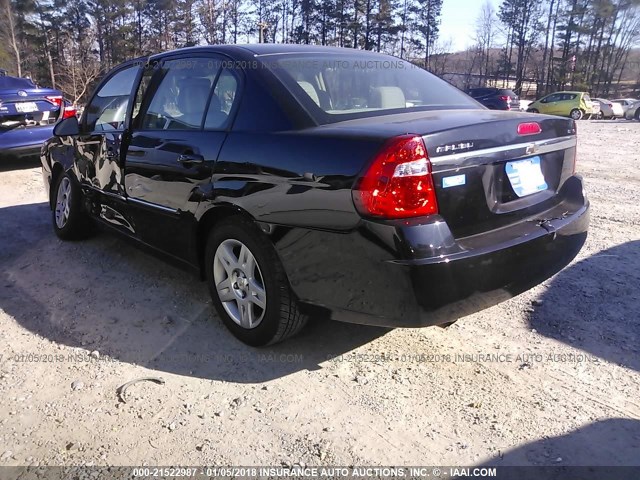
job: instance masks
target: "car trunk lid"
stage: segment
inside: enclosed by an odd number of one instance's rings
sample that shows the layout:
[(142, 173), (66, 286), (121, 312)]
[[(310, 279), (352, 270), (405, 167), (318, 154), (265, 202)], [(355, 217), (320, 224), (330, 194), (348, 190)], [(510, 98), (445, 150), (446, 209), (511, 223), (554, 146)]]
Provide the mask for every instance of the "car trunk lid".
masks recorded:
[(439, 212), (456, 238), (467, 237), (505, 227), (528, 220), (543, 219), (545, 213), (557, 207), (566, 199), (562, 187), (566, 180), (573, 175), (576, 149), (576, 123), (570, 119), (519, 112), (504, 112), (479, 109), (475, 110), (446, 110), (415, 112), (366, 118), (342, 122), (324, 127), (332, 130), (337, 129), (344, 134), (381, 136), (418, 135), (423, 138), (431, 165)]
[(33, 85), (29, 86), (26, 79), (11, 79), (17, 81), (23, 80), (23, 83), (15, 82), (10, 84), (6, 82), (0, 84), (0, 129), (9, 129), (19, 127), (28, 127), (53, 124), (57, 121), (63, 106), (62, 94), (57, 90), (37, 88)]
[(440, 213), (445, 219), (455, 237), (464, 237), (504, 227), (541, 214), (562, 202), (561, 186), (573, 174), (576, 149), (575, 123), (568, 119), (527, 114), (495, 116), (491, 121), (468, 125), (423, 135), (432, 165), (432, 169)]

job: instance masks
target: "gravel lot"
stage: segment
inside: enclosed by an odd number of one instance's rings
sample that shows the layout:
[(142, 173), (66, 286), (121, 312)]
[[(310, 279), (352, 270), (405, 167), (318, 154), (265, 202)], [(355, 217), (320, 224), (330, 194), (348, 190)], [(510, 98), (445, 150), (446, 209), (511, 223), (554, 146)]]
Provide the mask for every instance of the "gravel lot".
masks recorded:
[[(204, 284), (107, 233), (79, 243), (63, 243), (53, 235), (39, 168), (0, 171), (0, 465), (230, 465), (324, 465), (640, 465), (640, 123), (625, 121), (580, 121), (578, 170), (585, 176), (592, 207), (592, 226), (587, 244), (572, 265), (539, 287), (489, 310), (464, 318), (448, 329), (391, 330), (330, 322), (313, 322), (298, 338), (267, 349), (254, 350), (237, 342), (217, 320)], [(132, 379), (161, 376), (165, 384), (142, 382), (129, 387), (125, 404), (117, 399), (116, 388)]]

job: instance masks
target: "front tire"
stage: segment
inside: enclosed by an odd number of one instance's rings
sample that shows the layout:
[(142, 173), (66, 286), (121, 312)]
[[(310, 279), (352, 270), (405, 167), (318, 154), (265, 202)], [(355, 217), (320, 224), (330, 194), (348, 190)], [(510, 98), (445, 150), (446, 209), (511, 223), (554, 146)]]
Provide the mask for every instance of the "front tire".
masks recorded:
[(582, 119), (584, 115), (583, 111), (579, 109), (574, 109), (570, 111), (570, 116), (573, 120), (577, 120), (575, 121)]
[(536, 114), (540, 112), (537, 109), (533, 108), (532, 109), (528, 109), (527, 112)]
[(208, 237), (205, 256), (206, 277), (214, 306), (226, 327), (241, 341), (252, 346), (262, 346), (277, 343), (296, 334), (306, 324), (306, 316), (300, 313), (297, 300), (292, 290), (276, 252), (267, 236), (251, 222), (241, 217), (232, 217), (214, 226)]
[(63, 240), (75, 240), (80, 239), (86, 236), (88, 232), (88, 220), (86, 215), (82, 210), (81, 203), (82, 205), (81, 191), (74, 178), (66, 173), (64, 173), (58, 176), (54, 187), (51, 194), (52, 218), (54, 231), (59, 238)]

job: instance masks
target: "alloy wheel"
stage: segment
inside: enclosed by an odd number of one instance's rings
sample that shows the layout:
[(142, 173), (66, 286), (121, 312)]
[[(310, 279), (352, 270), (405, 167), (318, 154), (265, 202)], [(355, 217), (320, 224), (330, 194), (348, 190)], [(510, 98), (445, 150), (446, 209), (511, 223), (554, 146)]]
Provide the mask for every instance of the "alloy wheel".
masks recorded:
[(71, 183), (69, 178), (65, 176), (62, 179), (58, 187), (55, 211), (55, 219), (57, 227), (60, 229), (64, 228), (69, 219), (71, 200)]
[(235, 239), (227, 239), (220, 243), (215, 254), (213, 264), (213, 273), (216, 291), (224, 309), (234, 322), (245, 329), (251, 329), (257, 327), (265, 316), (267, 299), (266, 294), (265, 282), (256, 259), (247, 246)]

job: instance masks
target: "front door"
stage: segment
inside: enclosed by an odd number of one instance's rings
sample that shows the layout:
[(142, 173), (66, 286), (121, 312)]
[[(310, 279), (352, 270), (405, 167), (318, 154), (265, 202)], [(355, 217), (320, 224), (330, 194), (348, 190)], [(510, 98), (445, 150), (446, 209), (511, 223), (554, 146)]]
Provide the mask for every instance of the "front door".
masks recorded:
[(139, 111), (133, 117), (131, 138), (126, 154), (124, 183), (129, 204), (143, 237), (144, 242), (184, 260), (191, 261), (195, 251), (193, 247), (195, 227), (194, 215), (202, 196), (210, 184), (214, 165), (226, 136), (239, 85), (239, 75), (222, 67), (222, 59), (214, 56), (177, 56), (155, 63), (156, 67), (150, 75), (148, 87), (141, 81), (141, 88), (147, 89)]
[(94, 95), (87, 107), (82, 117), (81, 132), (76, 141), (78, 154), (76, 161), (76, 174), (81, 184), (106, 195), (124, 197), (124, 188), (122, 172), (122, 153), (121, 148), (129, 103), (139, 68), (137, 64), (126, 66), (113, 73), (102, 85)]

